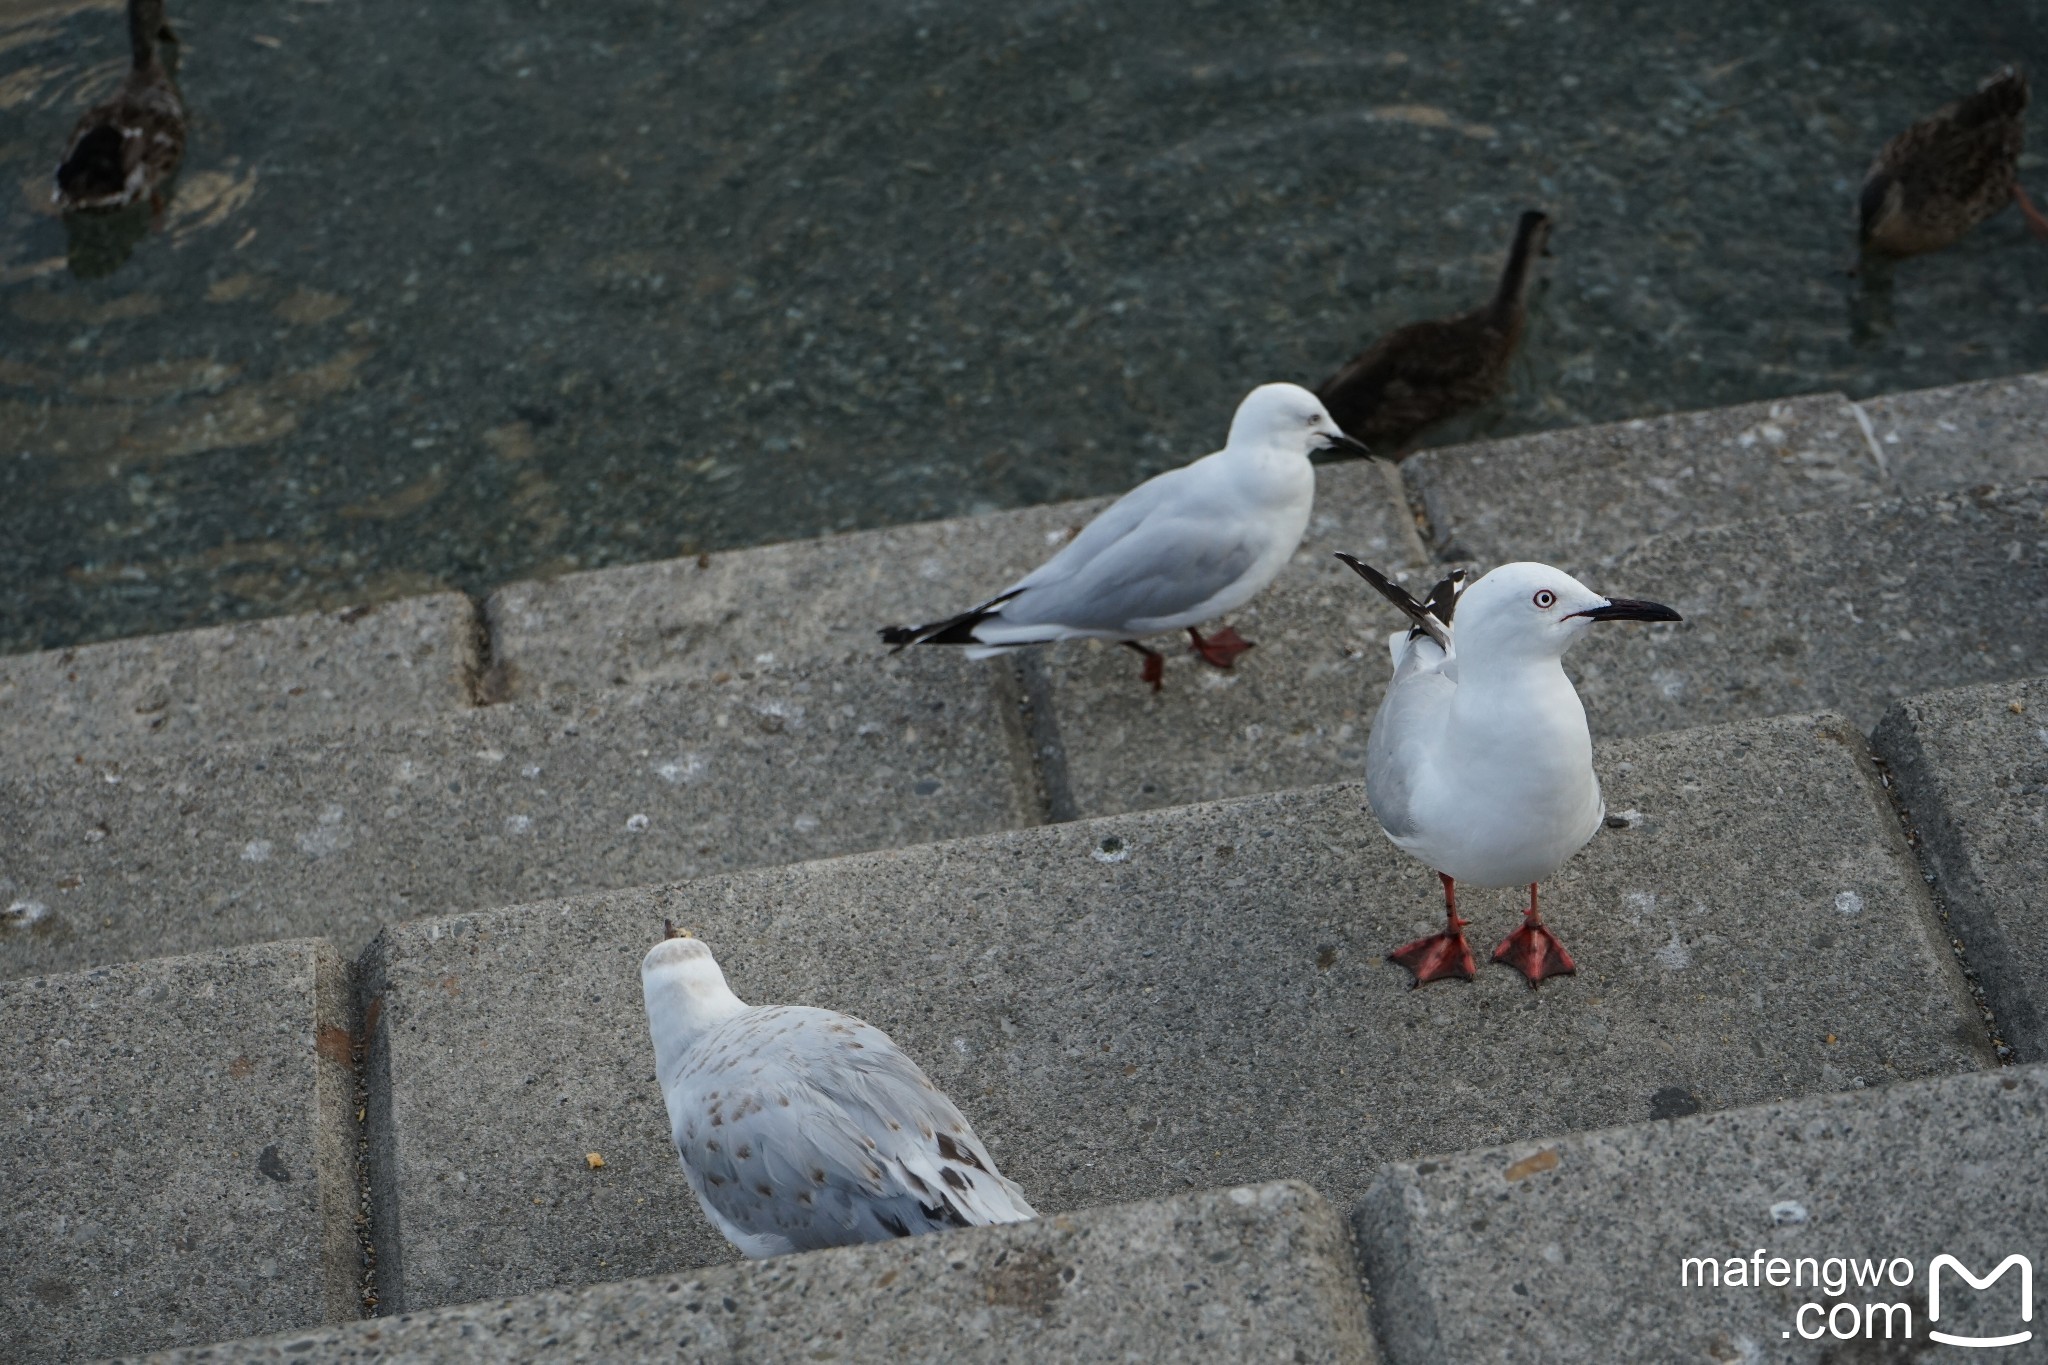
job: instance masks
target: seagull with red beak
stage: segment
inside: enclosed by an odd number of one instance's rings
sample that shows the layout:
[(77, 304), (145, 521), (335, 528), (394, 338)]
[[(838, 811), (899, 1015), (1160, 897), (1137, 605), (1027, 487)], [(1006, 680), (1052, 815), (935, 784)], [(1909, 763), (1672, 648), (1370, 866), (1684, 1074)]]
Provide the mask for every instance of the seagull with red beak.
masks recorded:
[(1367, 744), (1366, 787), (1372, 809), (1391, 841), (1438, 872), (1447, 902), (1445, 931), (1398, 947), (1387, 956), (1412, 972), (1416, 987), (1446, 975), (1472, 979), (1475, 964), (1455, 902), (1457, 881), (1488, 887), (1528, 886), (1530, 900), (1521, 925), (1495, 948), (1492, 959), (1516, 968), (1535, 986), (1548, 976), (1573, 973), (1576, 964), (1539, 913), (1536, 887), (1593, 838), (1605, 815), (1584, 709), (1560, 662), (1567, 649), (1597, 623), (1610, 621), (1679, 622), (1679, 613), (1659, 603), (1600, 595), (1557, 568), (1529, 561), (1500, 566), (1465, 589), (1462, 572), (1440, 582), (1424, 603), (1352, 555), (1338, 556), (1409, 617), (1410, 626), (1389, 638), (1394, 671)]
[(1187, 631), (1192, 652), (1214, 668), (1227, 669), (1252, 645), (1229, 626), (1204, 635), (1196, 627), (1243, 606), (1267, 586), (1291, 559), (1309, 523), (1316, 483), (1311, 455), (1366, 456), (1367, 447), (1342, 432), (1316, 395), (1291, 383), (1269, 383), (1252, 390), (1237, 407), (1224, 448), (1142, 483), (1107, 508), (1046, 563), (967, 612), (918, 626), (890, 626), (879, 633), (897, 652), (913, 644), (963, 646), (971, 659), (1035, 644), (1085, 637), (1121, 642), (1144, 657), (1140, 679), (1156, 693), (1163, 684), (1164, 656), (1140, 639), (1163, 632)]

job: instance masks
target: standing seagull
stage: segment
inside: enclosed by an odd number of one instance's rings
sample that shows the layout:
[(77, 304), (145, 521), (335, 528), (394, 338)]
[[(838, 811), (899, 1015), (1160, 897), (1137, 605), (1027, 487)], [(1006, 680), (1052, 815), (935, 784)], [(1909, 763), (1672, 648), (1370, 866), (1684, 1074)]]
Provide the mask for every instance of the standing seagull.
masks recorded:
[(1530, 897), (1523, 924), (1496, 947), (1493, 957), (1522, 971), (1533, 987), (1547, 976), (1572, 973), (1575, 964), (1538, 913), (1537, 886), (1589, 841), (1605, 815), (1584, 709), (1560, 662), (1564, 653), (1595, 621), (1681, 621), (1680, 613), (1654, 602), (1600, 596), (1558, 569), (1531, 562), (1504, 564), (1460, 592), (1461, 574), (1439, 584), (1425, 605), (1358, 558), (1340, 552), (1339, 557), (1410, 618), (1411, 627), (1388, 638), (1395, 671), (1368, 738), (1366, 784), (1370, 805), (1392, 842), (1438, 871), (1446, 901), (1446, 931), (1404, 945), (1387, 956), (1412, 971), (1417, 986), (1446, 975), (1472, 979), (1475, 964), (1456, 908), (1455, 881), (1493, 887), (1528, 885)]
[(1310, 454), (1333, 447), (1363, 457), (1367, 447), (1343, 433), (1316, 396), (1294, 384), (1274, 383), (1255, 388), (1238, 406), (1224, 449), (1145, 481), (1102, 512), (1051, 560), (968, 612), (923, 626), (882, 628), (881, 639), (899, 650), (912, 644), (965, 645), (972, 659), (1035, 643), (1085, 637), (1121, 641), (1144, 656), (1141, 678), (1158, 692), (1163, 682), (1163, 657), (1136, 637), (1186, 628), (1201, 659), (1225, 670), (1251, 645), (1229, 627), (1204, 637), (1194, 627), (1243, 605), (1267, 585), (1292, 556), (1308, 524), (1315, 490)]
[(733, 1245), (750, 1258), (910, 1236), (949, 1228), (1023, 1221), (1037, 1216), (1016, 1185), (1004, 1177), (958, 1110), (883, 1032), (850, 1015), (802, 1006), (748, 1006), (734, 995), (705, 943), (670, 927), (641, 963), (644, 1000), (673, 1141), (702, 1210)]

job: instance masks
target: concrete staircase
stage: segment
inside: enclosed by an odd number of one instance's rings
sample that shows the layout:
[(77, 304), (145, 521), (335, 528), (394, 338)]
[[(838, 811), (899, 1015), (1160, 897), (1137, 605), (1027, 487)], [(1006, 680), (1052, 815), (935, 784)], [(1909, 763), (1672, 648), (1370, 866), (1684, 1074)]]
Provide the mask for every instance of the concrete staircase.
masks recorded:
[[(2048, 1140), (2048, 852), (2048, 380), (2029, 377), (1861, 402), (1828, 395), (1427, 452), (1402, 467), (1332, 466), (1297, 562), (1234, 623), (1261, 646), (1228, 675), (1176, 658), (1155, 697), (1125, 650), (1085, 647), (978, 665), (935, 651), (881, 654), (873, 627), (942, 610), (1036, 562), (1097, 509), (1080, 503), (509, 585), (479, 607), (453, 596), (0, 660), (0, 1017), (6, 1031), (0, 1239), (17, 1272), (0, 1302), (0, 1358), (69, 1360), (174, 1347), (164, 1359), (721, 1359), (1819, 1360), (1847, 1348), (1798, 1309), (1896, 1297), (1926, 1340), (1930, 1258), (2048, 1254), (2037, 1154)], [(1434, 879), (1381, 838), (1355, 781), (1384, 675), (1389, 613), (1328, 555), (1335, 548), (1420, 575), (1447, 561), (1542, 557), (1605, 589), (1672, 602), (1684, 625), (1610, 631), (1576, 650), (1612, 826), (1558, 876), (1549, 906), (1582, 971), (1533, 993), (1506, 971), (1414, 993), (1380, 955), (1436, 920)], [(698, 1215), (669, 1148), (637, 994), (637, 961), (669, 916), (712, 941), (742, 996), (841, 1007), (885, 1027), (956, 1097), (1046, 1220), (743, 1266)], [(1680, 1285), (1682, 1259), (1746, 1257), (1759, 1245), (1788, 1257), (1906, 1257), (1919, 1276), (1895, 1293)], [(1939, 1328), (2009, 1330), (2011, 1291), (1948, 1291)], [(1505, 933), (1514, 903), (1472, 895), (1476, 935)]]

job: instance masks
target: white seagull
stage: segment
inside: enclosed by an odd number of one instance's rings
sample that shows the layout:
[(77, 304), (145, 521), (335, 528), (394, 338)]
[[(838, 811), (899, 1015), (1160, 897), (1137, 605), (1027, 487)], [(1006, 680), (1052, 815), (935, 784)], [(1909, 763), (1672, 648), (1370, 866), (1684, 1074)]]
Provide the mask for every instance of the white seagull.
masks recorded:
[(1369, 454), (1366, 447), (1343, 432), (1315, 395), (1295, 384), (1273, 383), (1257, 387), (1238, 405), (1224, 449), (1149, 479), (1108, 507), (1048, 562), (968, 612), (923, 626), (883, 628), (882, 640), (899, 650), (912, 644), (964, 645), (973, 659), (1036, 643), (1082, 638), (1121, 641), (1145, 656), (1141, 677), (1157, 692), (1163, 683), (1163, 657), (1137, 637), (1186, 628), (1201, 659), (1223, 669), (1252, 646), (1229, 627), (1204, 637), (1194, 627), (1242, 606), (1272, 581), (1299, 545), (1311, 514), (1315, 479), (1310, 455), (1332, 448), (1354, 457)]
[(959, 1111), (882, 1031), (850, 1015), (802, 1006), (748, 1006), (734, 995), (705, 943), (671, 927), (642, 962), (643, 995), (672, 1137), (699, 1206), (730, 1242), (749, 1258), (910, 1236), (949, 1228), (1029, 1220), (1037, 1216), (1017, 1186), (1005, 1178)]
[(1439, 583), (1424, 604), (1359, 559), (1340, 553), (1341, 558), (1411, 619), (1411, 627), (1388, 638), (1394, 671), (1368, 740), (1366, 782), (1369, 803), (1391, 841), (1438, 872), (1446, 901), (1446, 930), (1397, 948), (1387, 956), (1412, 971), (1416, 987), (1443, 976), (1474, 977), (1474, 962), (1456, 906), (1455, 881), (1490, 887), (1529, 886), (1529, 903), (1521, 926), (1496, 947), (1493, 958), (1519, 969), (1534, 986), (1547, 976), (1572, 973), (1576, 965), (1539, 914), (1536, 886), (1591, 840), (1605, 814), (1583, 707), (1560, 662), (1565, 651), (1597, 621), (1681, 621), (1680, 613), (1655, 602), (1601, 596), (1557, 568), (1530, 562), (1506, 564), (1464, 589), (1462, 571)]

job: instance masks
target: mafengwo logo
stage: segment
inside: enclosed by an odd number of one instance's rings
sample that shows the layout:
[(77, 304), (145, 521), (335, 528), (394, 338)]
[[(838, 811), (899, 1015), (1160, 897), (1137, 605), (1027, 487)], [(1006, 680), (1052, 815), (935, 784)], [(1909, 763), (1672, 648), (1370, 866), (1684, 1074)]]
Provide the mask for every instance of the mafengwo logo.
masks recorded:
[[(1830, 1302), (1806, 1301), (1794, 1310), (1792, 1325), (1779, 1332), (1782, 1338), (1853, 1340), (1915, 1340), (1918, 1334), (1913, 1302), (1897, 1292), (1910, 1289), (1919, 1275), (1909, 1258), (1784, 1258), (1760, 1248), (1749, 1258), (1682, 1258), (1681, 1285), (1687, 1288), (1814, 1288)], [(2010, 1254), (1982, 1277), (1954, 1255), (1934, 1255), (1926, 1267), (1926, 1339), (1955, 1347), (1990, 1349), (2021, 1345), (2032, 1340), (2031, 1322), (2033, 1303), (2033, 1264), (2025, 1254)], [(1940, 1328), (1946, 1301), (1952, 1325), (1957, 1317), (1959, 1282), (1978, 1292), (1988, 1291), (2012, 1270), (2017, 1270), (2016, 1330), (1995, 1335), (1967, 1335)], [(1949, 1280), (1944, 1299), (1944, 1274)]]
[(2032, 1262), (2026, 1257), (2016, 1253), (2008, 1257), (1986, 1276), (1980, 1278), (1953, 1256), (1946, 1254), (1937, 1255), (1929, 1265), (1928, 1317), (1930, 1322), (1929, 1337), (1935, 1341), (1955, 1346), (1988, 1348), (2023, 1344), (2031, 1339), (2031, 1329), (1997, 1337), (1969, 1337), (1949, 1334), (1933, 1328), (1931, 1324), (1940, 1319), (1941, 1271), (1951, 1269), (1975, 1289), (1984, 1290), (2010, 1270), (2017, 1267), (2020, 1290), (2020, 1321), (2030, 1322), (2032, 1317)]

